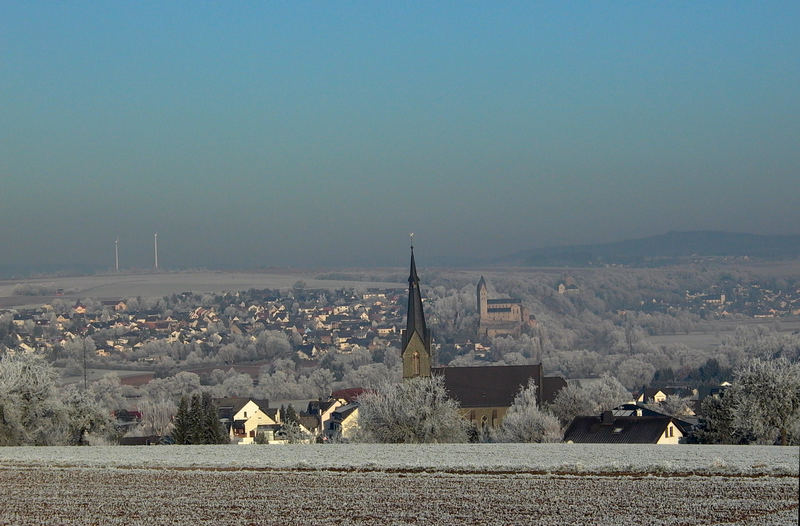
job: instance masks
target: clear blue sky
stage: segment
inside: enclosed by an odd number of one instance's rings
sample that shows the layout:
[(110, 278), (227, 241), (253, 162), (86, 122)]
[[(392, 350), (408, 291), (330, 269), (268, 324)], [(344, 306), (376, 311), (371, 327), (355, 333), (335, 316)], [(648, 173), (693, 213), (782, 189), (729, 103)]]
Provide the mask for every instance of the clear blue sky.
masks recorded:
[(253, 267), (268, 266), (405, 265), (408, 232), (416, 232), (419, 264), (437, 258), (510, 253), (535, 246), (617, 240), (677, 230), (708, 229), (783, 234), (800, 232), (800, 1), (780, 2), (265, 2), (255, 5), (233, 2), (0, 2), (0, 264), (113, 263), (113, 239), (119, 235), (123, 266), (147, 267), (152, 261), (152, 233), (159, 232), (161, 266)]

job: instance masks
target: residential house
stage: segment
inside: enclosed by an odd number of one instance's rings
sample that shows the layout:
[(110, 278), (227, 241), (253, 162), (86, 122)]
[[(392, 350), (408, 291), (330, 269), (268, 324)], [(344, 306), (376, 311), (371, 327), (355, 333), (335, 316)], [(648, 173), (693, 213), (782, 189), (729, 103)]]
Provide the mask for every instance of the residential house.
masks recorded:
[(568, 443), (598, 443), (621, 444), (680, 444), (683, 440), (684, 434), (674, 418), (667, 416), (615, 416), (612, 411), (605, 411), (599, 416), (579, 416), (574, 419), (565, 432), (563, 440)]
[(254, 443), (259, 427), (280, 425), (280, 418), (277, 408), (270, 409), (267, 400), (260, 400), (238, 397), (228, 397), (214, 400), (218, 410), (219, 418), (228, 431), (232, 442), (240, 444), (249, 444)]
[(357, 402), (353, 402), (335, 409), (332, 413), (326, 429), (326, 435), (329, 439), (338, 440), (349, 440), (353, 438), (358, 429), (358, 412), (359, 406)]

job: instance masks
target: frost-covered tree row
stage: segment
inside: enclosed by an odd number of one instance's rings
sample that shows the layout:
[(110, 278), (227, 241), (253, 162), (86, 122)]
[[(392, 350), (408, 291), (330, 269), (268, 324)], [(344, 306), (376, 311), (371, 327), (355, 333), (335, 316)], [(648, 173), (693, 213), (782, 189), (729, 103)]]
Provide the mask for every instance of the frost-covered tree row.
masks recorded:
[(566, 394), (557, 405), (555, 414), (550, 408), (539, 408), (536, 397), (536, 385), (532, 380), (525, 386), (521, 387), (505, 416), (499, 429), (478, 429), (471, 426), (460, 413), (458, 404), (447, 396), (442, 377), (435, 376), (428, 378), (416, 378), (393, 383), (383, 383), (360, 397), (359, 418), (359, 432), (356, 436), (356, 440), (367, 442), (398, 443), (429, 443), (478, 441), (487, 442), (557, 442), (562, 439), (563, 429), (556, 414), (566, 418), (568, 412), (574, 413), (569, 419), (580, 414), (596, 414), (598, 408), (609, 409), (629, 399), (630, 395), (614, 378), (604, 378), (601, 383), (590, 390), (579, 390), (581, 406), (571, 403), (574, 397)]

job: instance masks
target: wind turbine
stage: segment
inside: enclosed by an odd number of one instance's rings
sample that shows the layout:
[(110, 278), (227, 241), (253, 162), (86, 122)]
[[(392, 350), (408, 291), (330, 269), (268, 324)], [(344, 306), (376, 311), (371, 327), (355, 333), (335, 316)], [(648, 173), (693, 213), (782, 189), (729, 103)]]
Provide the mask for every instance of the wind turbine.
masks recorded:
[(119, 256), (118, 251), (119, 239), (118, 236), (115, 240), (115, 271), (119, 273)]
[(154, 234), (154, 268), (157, 272), (158, 268), (158, 236), (157, 232), (155, 233)]

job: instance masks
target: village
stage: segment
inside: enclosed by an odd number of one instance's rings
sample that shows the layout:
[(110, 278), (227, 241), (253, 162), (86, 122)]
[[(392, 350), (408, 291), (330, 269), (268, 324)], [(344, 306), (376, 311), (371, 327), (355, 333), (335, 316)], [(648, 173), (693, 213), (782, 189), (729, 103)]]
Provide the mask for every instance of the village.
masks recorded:
[[(155, 378), (169, 381), (179, 375), (193, 375), (194, 388), (216, 385), (214, 403), (228, 440), (237, 443), (350, 440), (358, 430), (358, 398), (381, 381), (397, 375), (444, 378), (449, 395), (458, 401), (475, 440), (491, 440), (519, 391), (531, 379), (538, 387), (535, 400), (539, 406), (555, 407), (557, 394), (568, 386), (597, 397), (606, 378), (564, 378), (557, 372), (546, 377), (542, 362), (498, 363), (492, 342), (534, 338), (541, 327), (536, 317), (519, 298), (489, 297), (486, 279), (481, 277), (476, 288), (473, 326), (466, 333), (446, 333), (434, 339), (425, 319), (433, 326), (442, 326), (436, 306), (417, 289), (310, 289), (299, 279), (289, 290), (251, 290), (210, 294), (186, 292), (155, 298), (84, 298), (74, 301), (59, 296), (37, 307), (0, 312), (0, 350), (11, 355), (17, 353), (42, 355), (62, 372), (62, 383), (90, 383), (109, 373), (119, 376), (120, 386), (147, 387)], [(594, 404), (591, 414), (561, 414), (559, 440), (578, 441), (681, 443), (698, 442), (703, 398), (720, 395), (728, 385), (726, 374), (713, 362), (700, 367), (699, 381), (712, 381), (700, 393), (698, 383), (670, 381), (657, 374), (653, 384), (627, 390), (617, 382), (604, 388), (617, 391), (612, 404)], [(772, 290), (755, 283), (686, 293), (668, 309), (684, 309), (705, 316), (780, 316), (793, 314), (800, 294)], [(156, 443), (163, 440), (172, 418), (163, 425), (152, 425), (143, 434), (141, 399), (151, 394), (129, 389), (114, 412), (122, 443)], [(583, 293), (577, 280), (567, 275), (553, 284), (552, 294), (575, 300)], [(411, 322), (423, 325), (413, 359), (406, 356)], [(439, 357), (471, 356), (469, 362), (442, 363)], [(412, 285), (416, 275), (412, 254)]]

